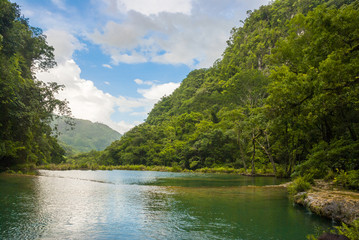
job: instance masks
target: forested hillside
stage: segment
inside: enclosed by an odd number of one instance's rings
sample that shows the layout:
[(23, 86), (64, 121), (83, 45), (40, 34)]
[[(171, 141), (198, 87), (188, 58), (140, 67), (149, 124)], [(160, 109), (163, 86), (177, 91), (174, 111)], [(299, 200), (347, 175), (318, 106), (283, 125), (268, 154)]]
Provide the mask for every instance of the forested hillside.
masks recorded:
[(359, 143), (358, 139), (359, 123), (359, 9), (358, 1), (342, 0), (277, 0), (252, 12), (248, 12), (248, 17), (239, 28), (234, 28), (222, 58), (214, 63), (212, 67), (192, 71), (175, 92), (157, 103), (145, 123), (134, 128), (100, 154), (98, 162), (117, 165), (132, 164), (178, 166), (188, 169), (194, 169), (206, 167), (225, 166), (245, 169), (252, 173), (271, 170), (279, 175), (302, 174), (310, 173), (317, 177), (322, 177), (331, 171), (338, 169), (349, 171), (359, 169)]
[(47, 70), (55, 65), (53, 52), (53, 48), (47, 45), (46, 38), (40, 29), (29, 26), (28, 20), (20, 15), (19, 6), (6, 0), (1, 0), (0, 3), (0, 170), (5, 169), (11, 166), (29, 164), (31, 165), (52, 162), (58, 163), (63, 161), (64, 150), (58, 144), (56, 139), (51, 135), (52, 131), (50, 125), (55, 109), (58, 113), (65, 114), (70, 114), (65, 102), (57, 100), (53, 95), (63, 88), (55, 83), (47, 84), (37, 80), (34, 75), (35, 71)]
[(103, 150), (108, 146), (114, 141), (120, 139), (122, 135), (116, 131), (112, 129), (106, 125), (101, 123), (94, 123), (88, 120), (86, 120), (71, 118), (71, 125), (69, 125), (65, 118), (61, 117), (54, 120), (51, 124), (57, 129), (58, 135), (58, 139), (60, 144), (66, 151), (67, 155), (83, 152), (88, 152), (92, 150), (96, 150), (99, 151)]

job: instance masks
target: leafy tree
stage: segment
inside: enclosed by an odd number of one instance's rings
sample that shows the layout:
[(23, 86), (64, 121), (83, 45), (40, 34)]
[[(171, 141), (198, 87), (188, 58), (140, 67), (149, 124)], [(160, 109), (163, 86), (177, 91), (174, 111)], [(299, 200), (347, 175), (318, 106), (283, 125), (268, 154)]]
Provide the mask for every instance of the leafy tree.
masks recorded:
[[(359, 74), (358, 69), (359, 60), (358, 56), (359, 33), (357, 29), (359, 22), (357, 3), (343, 6), (339, 9), (322, 5), (306, 16), (299, 14), (290, 21), (289, 37), (279, 42), (271, 58), (274, 64), (271, 76), (273, 80), (268, 89), (269, 95), (267, 103), (275, 121), (286, 129), (283, 141), (293, 144), (287, 147), (293, 160), (303, 153), (306, 155), (312, 146), (323, 141), (329, 145), (334, 144), (340, 139), (346, 139), (351, 142), (357, 142), (358, 121), (358, 78)], [(303, 148), (304, 152), (299, 150)]]
[(65, 102), (58, 100), (53, 96), (64, 87), (54, 83), (46, 84), (35, 79), (34, 71), (46, 70), (52, 67), (56, 64), (54, 60), (53, 48), (47, 45), (46, 38), (38, 28), (29, 27), (28, 20), (20, 16), (20, 11), (18, 5), (5, 0), (0, 3), (0, 113), (0, 167), (8, 167), (16, 164), (25, 163), (39, 164), (51, 161), (59, 162), (63, 161), (63, 150), (51, 134), (52, 130), (49, 124), (53, 116), (53, 112), (56, 111), (60, 113), (70, 114)]

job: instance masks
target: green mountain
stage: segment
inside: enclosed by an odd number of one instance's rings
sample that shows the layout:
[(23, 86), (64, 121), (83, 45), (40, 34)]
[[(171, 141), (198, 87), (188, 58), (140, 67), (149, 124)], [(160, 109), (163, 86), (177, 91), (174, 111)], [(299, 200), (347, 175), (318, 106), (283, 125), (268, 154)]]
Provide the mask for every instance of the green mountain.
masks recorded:
[(102, 164), (133, 164), (177, 166), (194, 170), (200, 168), (221, 166), (239, 168), (252, 173), (273, 172), (280, 176), (299, 175), (309, 175), (313, 177), (323, 177), (339, 170), (356, 172), (359, 168), (359, 38), (359, 2), (351, 0), (277, 0), (248, 14), (247, 18), (240, 27), (234, 28), (222, 58), (214, 63), (212, 67), (192, 71), (173, 94), (164, 98), (156, 104), (145, 122), (126, 133), (120, 140), (113, 143), (102, 152), (98, 161)]
[(98, 150), (96, 151), (104, 150), (108, 146), (114, 141), (120, 139), (122, 135), (116, 131), (112, 129), (106, 125), (98, 122), (94, 123), (88, 120), (75, 119), (71, 119), (71, 125), (66, 123), (65, 118), (59, 117), (53, 121), (52, 126), (57, 126), (57, 131), (59, 132), (58, 139), (61, 146), (65, 149), (68, 154), (83, 152), (88, 152), (92, 150)]

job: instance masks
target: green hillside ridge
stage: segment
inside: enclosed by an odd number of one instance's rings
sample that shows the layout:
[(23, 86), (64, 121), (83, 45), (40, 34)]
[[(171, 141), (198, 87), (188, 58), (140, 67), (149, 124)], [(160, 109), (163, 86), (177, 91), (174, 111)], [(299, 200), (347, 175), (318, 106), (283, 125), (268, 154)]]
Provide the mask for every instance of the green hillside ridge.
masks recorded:
[[(336, 171), (357, 171), (359, 167), (359, 143), (357, 135), (359, 131), (359, 31), (359, 7), (357, 1), (343, 0), (277, 0), (252, 12), (248, 12), (248, 17), (241, 27), (233, 28), (231, 37), (221, 59), (215, 62), (211, 68), (192, 71), (173, 94), (164, 98), (156, 104), (145, 122), (129, 131), (118, 141), (114, 142), (102, 152), (96, 153), (96, 157), (87, 156), (98, 164), (117, 165), (135, 164), (152, 165), (178, 166), (184, 169), (195, 170), (201, 168), (222, 166), (240, 168), (252, 174), (259, 173), (272, 172), (280, 176), (310, 175), (314, 177), (321, 177)], [(84, 161), (85, 154), (80, 161)]]
[(94, 123), (88, 120), (76, 119), (74, 118), (70, 121), (75, 125), (71, 126), (65, 122), (65, 118), (60, 117), (54, 120), (52, 124), (53, 126), (57, 126), (57, 130), (59, 133), (58, 138), (60, 145), (64, 148), (68, 155), (83, 152), (88, 152), (92, 150), (96, 150), (99, 151), (103, 150), (111, 144), (112, 142), (120, 139), (122, 135), (108, 126), (104, 124), (96, 122)]

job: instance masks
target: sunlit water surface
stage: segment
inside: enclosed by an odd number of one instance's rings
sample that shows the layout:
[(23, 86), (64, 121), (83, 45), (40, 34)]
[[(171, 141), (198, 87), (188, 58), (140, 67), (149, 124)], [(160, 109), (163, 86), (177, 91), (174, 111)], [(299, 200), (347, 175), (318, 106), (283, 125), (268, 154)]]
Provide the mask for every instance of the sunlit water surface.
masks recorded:
[(295, 206), (288, 200), (285, 189), (268, 187), (255, 187), (282, 183), (278, 179), (266, 177), (248, 177), (233, 175), (153, 172), (147, 171), (41, 171), (41, 176), (37, 177), (0, 175), (0, 239), (242, 239), (246, 240), (257, 239), (303, 240), (317, 229), (324, 229), (331, 226), (332, 222), (312, 214), (303, 208)]

